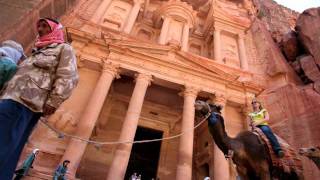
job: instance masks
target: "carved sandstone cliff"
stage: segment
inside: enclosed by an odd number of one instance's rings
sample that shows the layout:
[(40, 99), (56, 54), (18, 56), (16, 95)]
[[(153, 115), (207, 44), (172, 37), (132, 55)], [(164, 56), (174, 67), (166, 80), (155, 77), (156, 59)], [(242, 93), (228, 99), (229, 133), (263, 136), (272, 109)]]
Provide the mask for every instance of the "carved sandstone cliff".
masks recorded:
[[(320, 127), (319, 119), (320, 115), (316, 113), (320, 106), (320, 94), (316, 91), (320, 88), (318, 82), (320, 77), (319, 68), (316, 58), (318, 55), (319, 50), (313, 47), (319, 47), (319, 29), (316, 22), (319, 22), (319, 11), (314, 9), (306, 11), (298, 17), (297, 13), (281, 6), (270, 0), (264, 1), (258, 0), (254, 2), (257, 9), (258, 18), (253, 24), (251, 30), (253, 33), (253, 38), (256, 43), (258, 52), (258, 57), (264, 59), (267, 74), (272, 76), (276, 74), (269, 72), (276, 72), (285, 74), (285, 78), (284, 83), (279, 84), (274, 77), (266, 90), (259, 96), (271, 115), (271, 125), (275, 132), (287, 140), (296, 148), (311, 145), (315, 145), (320, 143), (318, 130)], [(313, 179), (320, 174), (316, 167), (308, 160), (304, 158), (304, 174), (307, 179)], [(287, 81), (291, 78), (296, 79), (297, 74), (303, 83), (299, 82)], [(295, 26), (298, 32), (293, 31)], [(272, 36), (273, 41), (269, 41)], [(278, 53), (282, 51), (284, 55)], [(296, 27), (296, 19), (298, 19)], [(294, 69), (295, 73), (291, 73)]]

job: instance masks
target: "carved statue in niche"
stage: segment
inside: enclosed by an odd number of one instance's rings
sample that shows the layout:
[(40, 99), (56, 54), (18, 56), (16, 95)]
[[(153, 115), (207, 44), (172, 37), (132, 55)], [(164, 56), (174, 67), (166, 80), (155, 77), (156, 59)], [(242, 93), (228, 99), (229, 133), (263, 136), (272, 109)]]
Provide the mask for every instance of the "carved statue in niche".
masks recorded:
[(236, 45), (230, 43), (226, 43), (224, 49), (224, 53), (225, 57), (235, 58), (236, 56), (236, 47), (237, 49)]
[(222, 54), (223, 59), (225, 62), (225, 64), (235, 67), (239, 67), (240, 65), (240, 63), (238, 51), (238, 46), (236, 38), (234, 35), (227, 33), (223, 33), (222, 36)]
[(246, 10), (244, 6), (244, 1), (242, 0), (216, 0), (216, 5), (222, 9), (227, 10), (226, 12), (229, 14), (237, 17), (246, 16), (247, 12), (247, 8)]
[(167, 37), (167, 42), (172, 41), (176, 41), (181, 43), (183, 29), (183, 25), (185, 25), (181, 22), (177, 21), (173, 19), (170, 23), (169, 28), (168, 34)]
[(117, 30), (121, 30), (121, 29), (126, 21), (126, 18), (127, 20), (129, 14), (132, 7), (132, 5), (126, 2), (121, 1), (117, 0), (119, 1), (113, 1), (106, 12), (103, 16), (101, 24), (104, 26)]

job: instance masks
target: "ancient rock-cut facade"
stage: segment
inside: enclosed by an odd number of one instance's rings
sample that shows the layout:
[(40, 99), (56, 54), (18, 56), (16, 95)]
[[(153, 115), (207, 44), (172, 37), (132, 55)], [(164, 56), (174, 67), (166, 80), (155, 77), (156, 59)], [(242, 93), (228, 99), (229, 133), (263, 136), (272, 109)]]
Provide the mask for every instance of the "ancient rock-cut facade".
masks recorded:
[[(67, 137), (58, 136), (40, 122), (31, 137), (22, 157), (36, 147), (42, 150), (35, 162), (34, 168), (30, 173), (31, 179), (49, 178), (58, 164), (67, 159), (71, 161), (68, 177), (92, 180), (97, 179), (121, 180), (136, 172), (148, 179), (182, 180), (201, 179), (207, 176), (217, 180), (235, 179), (236, 173), (232, 164), (226, 160), (209, 135), (206, 122), (193, 131), (193, 127), (200, 122), (194, 119), (194, 103), (196, 99), (206, 100), (222, 105), (228, 133), (234, 136), (239, 132), (248, 128), (246, 114), (250, 111), (251, 101), (255, 96), (261, 97), (269, 110), (272, 118), (271, 123), (278, 132), (297, 147), (294, 143), (297, 134), (291, 128), (288, 134), (281, 131), (281, 127), (297, 128), (297, 121), (290, 121), (294, 113), (289, 109), (295, 109), (290, 101), (290, 97), (285, 97), (287, 91), (294, 92), (297, 98), (306, 99), (310, 96), (318, 98), (318, 94), (308, 88), (301, 91), (298, 86), (303, 84), (286, 62), (265, 25), (258, 17), (258, 6), (251, 1), (203, 0), (79, 0), (72, 9), (62, 18), (69, 40), (76, 51), (80, 76), (80, 82), (70, 98), (48, 120), (51, 125), (61, 131), (85, 139), (103, 142), (126, 141), (170, 137), (185, 131), (181, 137), (152, 144), (134, 145), (130, 144), (104, 145), (89, 143)], [(309, 120), (317, 117), (306, 113), (304, 118)], [(306, 132), (309, 125), (304, 124), (303, 127)], [(318, 107), (315, 101), (310, 107)], [(312, 139), (310, 131), (307, 138)], [(307, 177), (315, 177), (315, 173)]]

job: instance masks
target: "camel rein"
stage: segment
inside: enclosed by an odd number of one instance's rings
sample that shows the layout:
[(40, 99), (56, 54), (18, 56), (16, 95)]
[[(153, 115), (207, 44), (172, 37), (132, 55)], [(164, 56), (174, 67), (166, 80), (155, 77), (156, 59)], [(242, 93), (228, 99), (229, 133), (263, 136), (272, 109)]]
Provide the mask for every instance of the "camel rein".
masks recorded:
[(191, 128), (184, 131), (176, 135), (171, 136), (162, 138), (146, 140), (130, 141), (109, 141), (104, 142), (87, 139), (70, 134), (62, 132), (48, 124), (48, 123), (45, 117), (40, 118), (40, 122), (46, 126), (48, 128), (58, 135), (58, 138), (63, 139), (61, 138), (67, 137), (77, 140), (92, 144), (93, 144), (99, 147), (103, 145), (107, 145), (126, 144), (130, 144), (147, 143), (161, 141), (165, 140), (169, 140), (177, 138), (189, 132), (189, 131), (193, 131), (206, 121), (209, 116), (210, 116), (211, 112), (209, 111), (203, 119), (195, 126), (191, 129)]

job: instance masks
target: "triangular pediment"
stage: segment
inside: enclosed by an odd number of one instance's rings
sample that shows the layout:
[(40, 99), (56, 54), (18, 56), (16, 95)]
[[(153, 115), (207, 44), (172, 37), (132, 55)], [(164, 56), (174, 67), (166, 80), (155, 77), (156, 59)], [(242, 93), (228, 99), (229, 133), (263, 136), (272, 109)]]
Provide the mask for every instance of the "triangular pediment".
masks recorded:
[(147, 43), (143, 43), (127, 41), (120, 41), (109, 46), (111, 47), (118, 48), (122, 49), (125, 54), (137, 57), (147, 59), (164, 63), (169, 64), (178, 69), (182, 69), (191, 70), (194, 72), (207, 75), (213, 78), (215, 77), (219, 77), (226, 80), (233, 80), (237, 79), (240, 75), (231, 74), (228, 72), (226, 72), (216, 65), (217, 63), (212, 60), (192, 54), (187, 52), (183, 52), (174, 47), (159, 45), (155, 45)]

